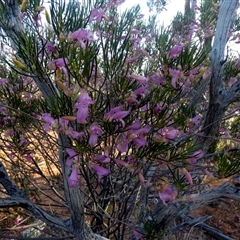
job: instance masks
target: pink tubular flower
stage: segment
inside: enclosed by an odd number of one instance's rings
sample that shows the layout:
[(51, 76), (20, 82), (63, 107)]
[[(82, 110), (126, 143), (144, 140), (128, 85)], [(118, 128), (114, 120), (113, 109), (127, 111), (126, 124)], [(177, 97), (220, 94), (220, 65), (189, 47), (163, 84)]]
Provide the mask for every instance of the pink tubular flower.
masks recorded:
[(125, 64), (126, 63), (133, 63), (137, 61), (141, 56), (141, 54), (138, 55), (138, 56), (126, 58)]
[(140, 32), (140, 30), (136, 29), (132, 29), (131, 32), (131, 34), (139, 34)]
[(236, 81), (237, 83), (237, 78), (235, 77), (231, 77), (228, 82), (228, 87), (230, 88)]
[(183, 50), (183, 45), (175, 45), (169, 52), (169, 57), (172, 58), (176, 58), (180, 55)]
[(78, 30), (74, 32), (69, 34), (68, 37), (68, 38), (70, 41), (76, 39), (78, 43), (81, 47), (83, 49), (87, 48), (86, 47), (87, 42), (88, 44), (92, 43), (93, 39), (93, 33), (85, 29), (80, 28), (79, 30), (78, 28)]
[(171, 82), (172, 85), (176, 90), (177, 86), (177, 82), (179, 78), (181, 75), (181, 71), (174, 69), (169, 68), (169, 72), (172, 77), (172, 81)]
[(196, 125), (199, 125), (201, 121), (201, 115), (196, 115), (196, 116), (192, 118), (192, 122)]
[(67, 157), (65, 165), (69, 167), (71, 166), (73, 162), (77, 160), (78, 156), (78, 155), (75, 151), (75, 150), (70, 148), (66, 148), (66, 151), (68, 155), (68, 157)]
[(128, 77), (133, 79), (137, 81), (139, 83), (146, 84), (148, 82), (148, 78), (147, 78), (143, 76), (132, 74), (130, 75), (128, 75)]
[(150, 77), (150, 81), (156, 84), (165, 84), (166, 83), (166, 79), (165, 76), (160, 76), (156, 74), (155, 74), (151, 76)]
[(74, 139), (83, 140), (84, 136), (85, 138), (85, 133), (83, 132), (79, 132), (72, 129), (74, 128), (70, 127), (69, 127), (67, 131), (68, 135), (72, 137)]
[(168, 142), (174, 140), (179, 134), (179, 130), (169, 127), (165, 127), (159, 130), (158, 131), (154, 138), (155, 138), (155, 142), (156, 141)]
[(133, 94), (140, 95), (144, 95), (147, 88), (147, 86), (143, 86), (141, 87), (140, 87), (133, 91), (135, 93)]
[(49, 132), (50, 130), (50, 126), (54, 126), (56, 124), (56, 120), (54, 120), (54, 118), (50, 115), (52, 114), (47, 113), (43, 113), (42, 115), (42, 119), (43, 119), (45, 123), (44, 122), (44, 127), (43, 127), (46, 132)]
[(147, 146), (148, 144), (147, 140), (146, 139), (146, 134), (150, 132), (151, 128), (149, 125), (147, 125), (142, 128), (137, 129), (130, 131), (130, 137), (137, 148), (144, 146)]
[(25, 158), (28, 162), (32, 162), (33, 158), (31, 155), (31, 153), (28, 153), (24, 156)]
[(163, 108), (164, 103), (163, 102), (159, 102), (154, 108), (153, 111), (154, 115), (156, 115), (163, 110), (164, 110), (164, 106)]
[(66, 130), (68, 127), (69, 120), (62, 118), (60, 118), (59, 121), (59, 123), (63, 130)]
[(183, 172), (187, 181), (189, 182), (190, 186), (194, 185), (193, 184), (193, 180), (190, 173), (186, 170), (188, 169), (183, 168)]
[(110, 170), (102, 167), (94, 163), (91, 163), (91, 167), (95, 170), (98, 176), (98, 182), (100, 182), (103, 176), (106, 176), (110, 174)]
[(120, 165), (126, 167), (126, 168), (130, 166), (129, 163), (126, 162), (122, 160), (118, 159), (114, 159), (115, 162)]
[(94, 157), (94, 160), (99, 161), (103, 163), (109, 163), (110, 161), (109, 152), (107, 149), (104, 153), (104, 155), (100, 155), (96, 154)]
[(69, 177), (68, 176), (68, 180), (69, 188), (75, 188), (77, 187), (80, 180), (79, 177), (79, 172), (78, 168), (74, 168), (73, 170), (72, 168), (72, 171)]
[(101, 128), (99, 126), (97, 122), (95, 122), (91, 124), (90, 129), (90, 135), (89, 140), (88, 142), (90, 146), (92, 146), (96, 145), (96, 144), (98, 140), (98, 136), (102, 134), (103, 132)]
[(120, 143), (118, 144), (117, 148), (121, 153), (129, 151), (128, 150), (130, 141), (127, 139), (126, 135), (123, 135), (123, 136)]
[(80, 96), (75, 104), (75, 108), (77, 108), (77, 122), (80, 123), (85, 123), (89, 113), (89, 108), (88, 110), (89, 105), (93, 104), (95, 101), (92, 100), (92, 99), (85, 90), (82, 90)]
[(167, 139), (171, 140), (176, 138), (179, 132), (177, 129), (173, 129), (171, 130), (170, 130), (166, 132), (165, 131), (165, 135), (166, 139)]
[(19, 225), (23, 219), (23, 217), (22, 216), (18, 216), (15, 220), (14, 223), (15, 225)]
[(47, 123), (54, 124), (55, 122), (54, 118), (52, 117), (50, 113), (43, 113), (42, 115), (42, 119)]
[(141, 126), (141, 121), (138, 119), (134, 121), (128, 128), (130, 130), (135, 130), (140, 128)]
[(112, 108), (109, 112), (104, 115), (104, 119), (108, 121), (112, 121), (114, 120), (119, 121), (122, 123), (123, 129), (125, 126), (125, 122), (123, 121), (123, 117), (124, 119), (128, 114), (129, 116), (130, 110), (130, 109), (126, 111), (122, 111), (122, 107), (121, 106), (117, 106), (119, 107)]
[(46, 48), (48, 52), (51, 52), (55, 54), (57, 53), (57, 49), (54, 47), (52, 43), (48, 42), (46, 44)]
[(66, 58), (59, 58), (57, 59), (56, 59), (48, 63), (48, 66), (50, 70), (54, 70), (58, 67), (61, 68), (65, 68), (65, 67), (68, 63), (68, 59)]
[(199, 159), (203, 157), (204, 156), (204, 152), (202, 150), (198, 150), (194, 152), (188, 160), (191, 164), (195, 164), (198, 160)]
[(90, 23), (94, 20), (96, 20), (97, 23), (100, 23), (104, 17), (105, 13), (102, 9), (99, 9), (93, 8), (90, 15), (89, 22)]
[(4, 86), (3, 87), (7, 85), (8, 81), (9, 80), (5, 78), (1, 78), (0, 81), (0, 86)]
[(177, 194), (178, 193), (174, 191), (169, 187), (167, 187), (162, 193), (160, 192), (158, 193), (159, 197), (162, 201), (165, 206), (167, 206), (167, 201), (172, 201), (176, 198)]
[(135, 230), (134, 229), (133, 233), (135, 237), (137, 240), (141, 240), (144, 236), (145, 235), (141, 233)]
[(140, 181), (143, 186), (147, 186), (148, 184), (148, 182), (144, 177), (141, 171), (138, 171), (138, 177)]
[(192, 154), (192, 156), (197, 158), (198, 159), (202, 158), (204, 155), (203, 149), (202, 151), (201, 149), (196, 151)]

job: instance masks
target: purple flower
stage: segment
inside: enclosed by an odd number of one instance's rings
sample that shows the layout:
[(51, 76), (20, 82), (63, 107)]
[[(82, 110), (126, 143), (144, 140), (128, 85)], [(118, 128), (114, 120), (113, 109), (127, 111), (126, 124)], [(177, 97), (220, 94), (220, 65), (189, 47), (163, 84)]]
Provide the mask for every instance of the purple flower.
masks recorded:
[(103, 20), (101, 19), (104, 18), (105, 12), (101, 9), (99, 9), (93, 8), (90, 15), (89, 22), (90, 23), (94, 20), (96, 20), (97, 23), (99, 23)]
[(129, 167), (130, 166), (129, 163), (126, 162), (120, 159), (114, 159), (115, 162), (120, 165), (125, 167)]
[(110, 161), (109, 152), (106, 150), (104, 154), (105, 155), (100, 155), (96, 154), (94, 157), (94, 160), (99, 161), (103, 163), (109, 163)]
[(130, 131), (132, 140), (136, 147), (138, 148), (143, 146), (147, 146), (148, 143), (147, 142), (146, 137), (145, 137), (147, 133), (151, 130), (151, 127), (148, 125), (147, 125), (142, 128)]
[(131, 124), (128, 128), (129, 129), (134, 130), (139, 129), (141, 125), (141, 121), (139, 120), (137, 120)]
[(102, 177), (110, 174), (110, 170), (102, 167), (94, 163), (92, 163), (91, 166), (96, 172), (98, 176), (98, 181), (100, 182)]
[(196, 115), (193, 119), (192, 117), (192, 121), (195, 125), (199, 125), (201, 121), (201, 115)]
[(192, 154), (191, 158), (188, 159), (188, 160), (191, 164), (195, 164), (198, 160), (204, 156), (204, 152), (202, 150), (198, 150), (196, 151)]
[(55, 125), (56, 121), (56, 120), (53, 119), (55, 118), (52, 118), (51, 114), (47, 113), (43, 113), (42, 115), (42, 119), (45, 121), (44, 126), (45, 127), (43, 127), (46, 132), (49, 132), (50, 130), (50, 126), (51, 126)]
[(139, 34), (140, 32), (140, 30), (136, 29), (132, 29), (131, 32), (131, 34)]
[(75, 151), (75, 150), (70, 148), (66, 148), (66, 151), (68, 155), (68, 157), (67, 157), (65, 165), (69, 167), (71, 166), (74, 160), (77, 160), (78, 156), (78, 155)]
[(177, 194), (175, 191), (174, 191), (169, 187), (167, 187), (163, 192), (159, 192), (158, 194), (160, 199), (162, 200), (163, 204), (167, 206), (167, 201), (172, 201), (176, 198)]
[(56, 59), (48, 63), (48, 66), (50, 70), (54, 70), (58, 67), (59, 68), (65, 68), (65, 67), (68, 63), (68, 59), (66, 58), (59, 58), (57, 59)]
[(74, 139), (82, 140), (84, 138), (85, 134), (84, 132), (79, 132), (72, 129), (74, 128), (69, 127), (68, 132), (70, 136)]
[(157, 84), (165, 84), (166, 83), (166, 79), (165, 76), (160, 76), (155, 74), (155, 75), (150, 76), (150, 80), (154, 83)]
[(77, 122), (80, 123), (85, 123), (89, 113), (89, 108), (88, 110), (89, 105), (93, 104), (95, 101), (92, 100), (92, 99), (85, 90), (82, 90), (80, 96), (78, 100), (75, 104), (75, 108), (77, 108)]
[(133, 232), (135, 237), (137, 240), (141, 240), (144, 236), (145, 235), (135, 230)]
[(139, 55), (134, 57), (130, 57), (125, 60), (125, 63), (131, 63), (136, 62), (139, 58), (140, 56), (141, 58), (141, 54), (139, 54)]
[(136, 147), (138, 148), (143, 146), (147, 146), (148, 143), (147, 142), (145, 138), (146, 137), (139, 135), (141, 136), (137, 137), (132, 140)]
[(176, 58), (180, 55), (183, 50), (183, 45), (175, 45), (169, 52), (169, 57), (172, 58)]
[(54, 118), (52, 117), (50, 113), (43, 113), (42, 115), (42, 119), (47, 123), (54, 124), (55, 122)]
[(144, 95), (145, 92), (147, 88), (147, 86), (144, 86), (140, 87), (138, 89), (134, 90), (134, 94), (139, 95)]
[(21, 216), (19, 216), (15, 219), (14, 224), (16, 225), (20, 225), (20, 224), (23, 219), (23, 217)]
[(32, 162), (33, 158), (31, 155), (31, 153), (28, 153), (24, 156), (25, 158), (28, 162)]
[(78, 168), (74, 168), (73, 170), (72, 168), (72, 171), (69, 177), (68, 176), (68, 180), (69, 188), (75, 188), (77, 187), (80, 180), (79, 177), (79, 172)]
[(145, 84), (148, 82), (148, 78), (147, 78), (143, 76), (132, 74), (127, 76), (130, 78), (132, 78), (138, 82), (138, 83)]
[(164, 103), (163, 102), (159, 102), (156, 106), (156, 108), (155, 106), (153, 111), (154, 115), (156, 115), (163, 110), (164, 110), (164, 106), (163, 108)]
[(228, 85), (229, 89), (236, 81), (237, 83), (237, 78), (236, 77), (232, 77), (229, 79)]
[(102, 134), (103, 132), (101, 128), (99, 126), (97, 122), (93, 122), (95, 123), (91, 124), (90, 129), (90, 135), (89, 140), (88, 142), (90, 146), (92, 146), (96, 145), (96, 144), (98, 140), (98, 136)]
[(112, 108), (109, 112), (105, 114), (104, 119), (110, 121), (117, 120), (115, 121), (119, 121), (122, 123), (123, 129), (125, 126), (125, 122), (123, 121), (123, 117), (124, 119), (128, 114), (129, 116), (130, 110), (130, 109), (126, 111), (122, 111), (122, 107), (121, 106), (117, 106), (119, 107)]
[(184, 168), (182, 169), (185, 176), (185, 178), (189, 183), (191, 187), (193, 184), (193, 180), (190, 173), (189, 172), (186, 168)]
[(129, 151), (128, 150), (128, 146), (130, 142), (127, 138), (126, 134), (125, 136), (124, 134), (123, 136), (120, 143), (119, 143), (117, 147), (118, 149), (121, 153)]
[(85, 29), (80, 28), (79, 30), (78, 28), (78, 30), (74, 32), (69, 34), (68, 38), (70, 41), (75, 39), (81, 47), (83, 49), (87, 48), (86, 47), (86, 43), (91, 43), (93, 40), (93, 33), (89, 31), (88, 31)]
[(138, 177), (140, 181), (143, 186), (147, 186), (149, 183), (144, 177), (141, 171), (138, 171)]
[(171, 82), (172, 85), (176, 90), (177, 86), (177, 82), (181, 75), (181, 71), (174, 69), (169, 68), (169, 72), (172, 77), (172, 81)]
[(62, 118), (60, 118), (59, 121), (60, 126), (64, 129), (66, 129), (68, 126), (69, 120)]
[(171, 127), (165, 127), (163, 128), (159, 130), (158, 129), (158, 134), (155, 135), (155, 139), (156, 141), (160, 141), (164, 142), (173, 141), (179, 134), (179, 130), (175, 129)]
[(4, 86), (3, 87), (7, 85), (8, 81), (6, 78), (1, 78), (0, 81), (0, 86)]
[(52, 43), (48, 42), (46, 44), (46, 48), (48, 52), (51, 52), (55, 54), (57, 53), (57, 49), (54, 47)]
[(137, 95), (132, 92), (131, 92), (130, 97), (129, 95), (126, 99), (125, 97), (125, 100), (128, 105), (137, 105), (139, 103), (137, 99)]

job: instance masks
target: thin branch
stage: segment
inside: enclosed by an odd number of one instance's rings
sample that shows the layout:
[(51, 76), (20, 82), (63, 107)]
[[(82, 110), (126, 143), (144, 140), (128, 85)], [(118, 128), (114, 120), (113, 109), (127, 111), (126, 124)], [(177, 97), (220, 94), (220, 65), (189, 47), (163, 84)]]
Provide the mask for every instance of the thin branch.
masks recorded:
[[(222, 240), (234, 240), (234, 239), (222, 233), (218, 230), (204, 223), (199, 222), (200, 221), (197, 219), (193, 219), (195, 218), (188, 216), (185, 215), (181, 216), (182, 219), (187, 221), (186, 224), (199, 228), (205, 231), (217, 239)], [(195, 220), (198, 220), (198, 223), (197, 221)]]

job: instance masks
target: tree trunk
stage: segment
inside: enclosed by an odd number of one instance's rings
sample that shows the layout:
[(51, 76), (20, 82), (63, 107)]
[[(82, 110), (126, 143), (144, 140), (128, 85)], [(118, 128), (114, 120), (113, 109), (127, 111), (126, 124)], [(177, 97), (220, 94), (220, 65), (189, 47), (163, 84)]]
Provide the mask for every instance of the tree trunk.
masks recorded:
[(234, 14), (237, 8), (238, 0), (233, 0), (231, 1), (223, 1), (221, 5), (218, 19), (216, 28), (216, 32), (215, 36), (212, 50), (211, 55), (211, 71), (210, 88), (208, 109), (206, 115), (202, 131), (203, 131), (204, 135), (204, 141), (203, 148), (205, 152), (207, 152), (219, 128), (225, 112), (227, 108), (231, 101), (226, 101), (229, 97), (226, 90), (224, 88), (222, 80), (223, 76), (224, 54), (226, 44)]

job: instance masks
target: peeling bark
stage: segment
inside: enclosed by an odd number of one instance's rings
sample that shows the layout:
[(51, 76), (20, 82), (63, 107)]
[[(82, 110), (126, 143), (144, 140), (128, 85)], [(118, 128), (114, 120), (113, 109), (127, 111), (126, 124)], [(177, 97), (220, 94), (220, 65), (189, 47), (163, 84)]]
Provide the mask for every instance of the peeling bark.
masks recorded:
[[(236, 11), (238, 0), (233, 0), (231, 1), (223, 1), (221, 5), (218, 19), (216, 28), (216, 32), (215, 36), (212, 50), (211, 55), (211, 72), (209, 102), (208, 109), (206, 115), (205, 121), (203, 126), (204, 138), (204, 143), (203, 148), (207, 152), (220, 126), (224, 114), (227, 109), (228, 105), (231, 101), (226, 101), (227, 95), (226, 90), (224, 89), (222, 80), (223, 76), (224, 54), (225, 49), (230, 28), (233, 20), (234, 12)], [(240, 93), (236, 93), (235, 96)], [(234, 97), (231, 98), (234, 99)]]

